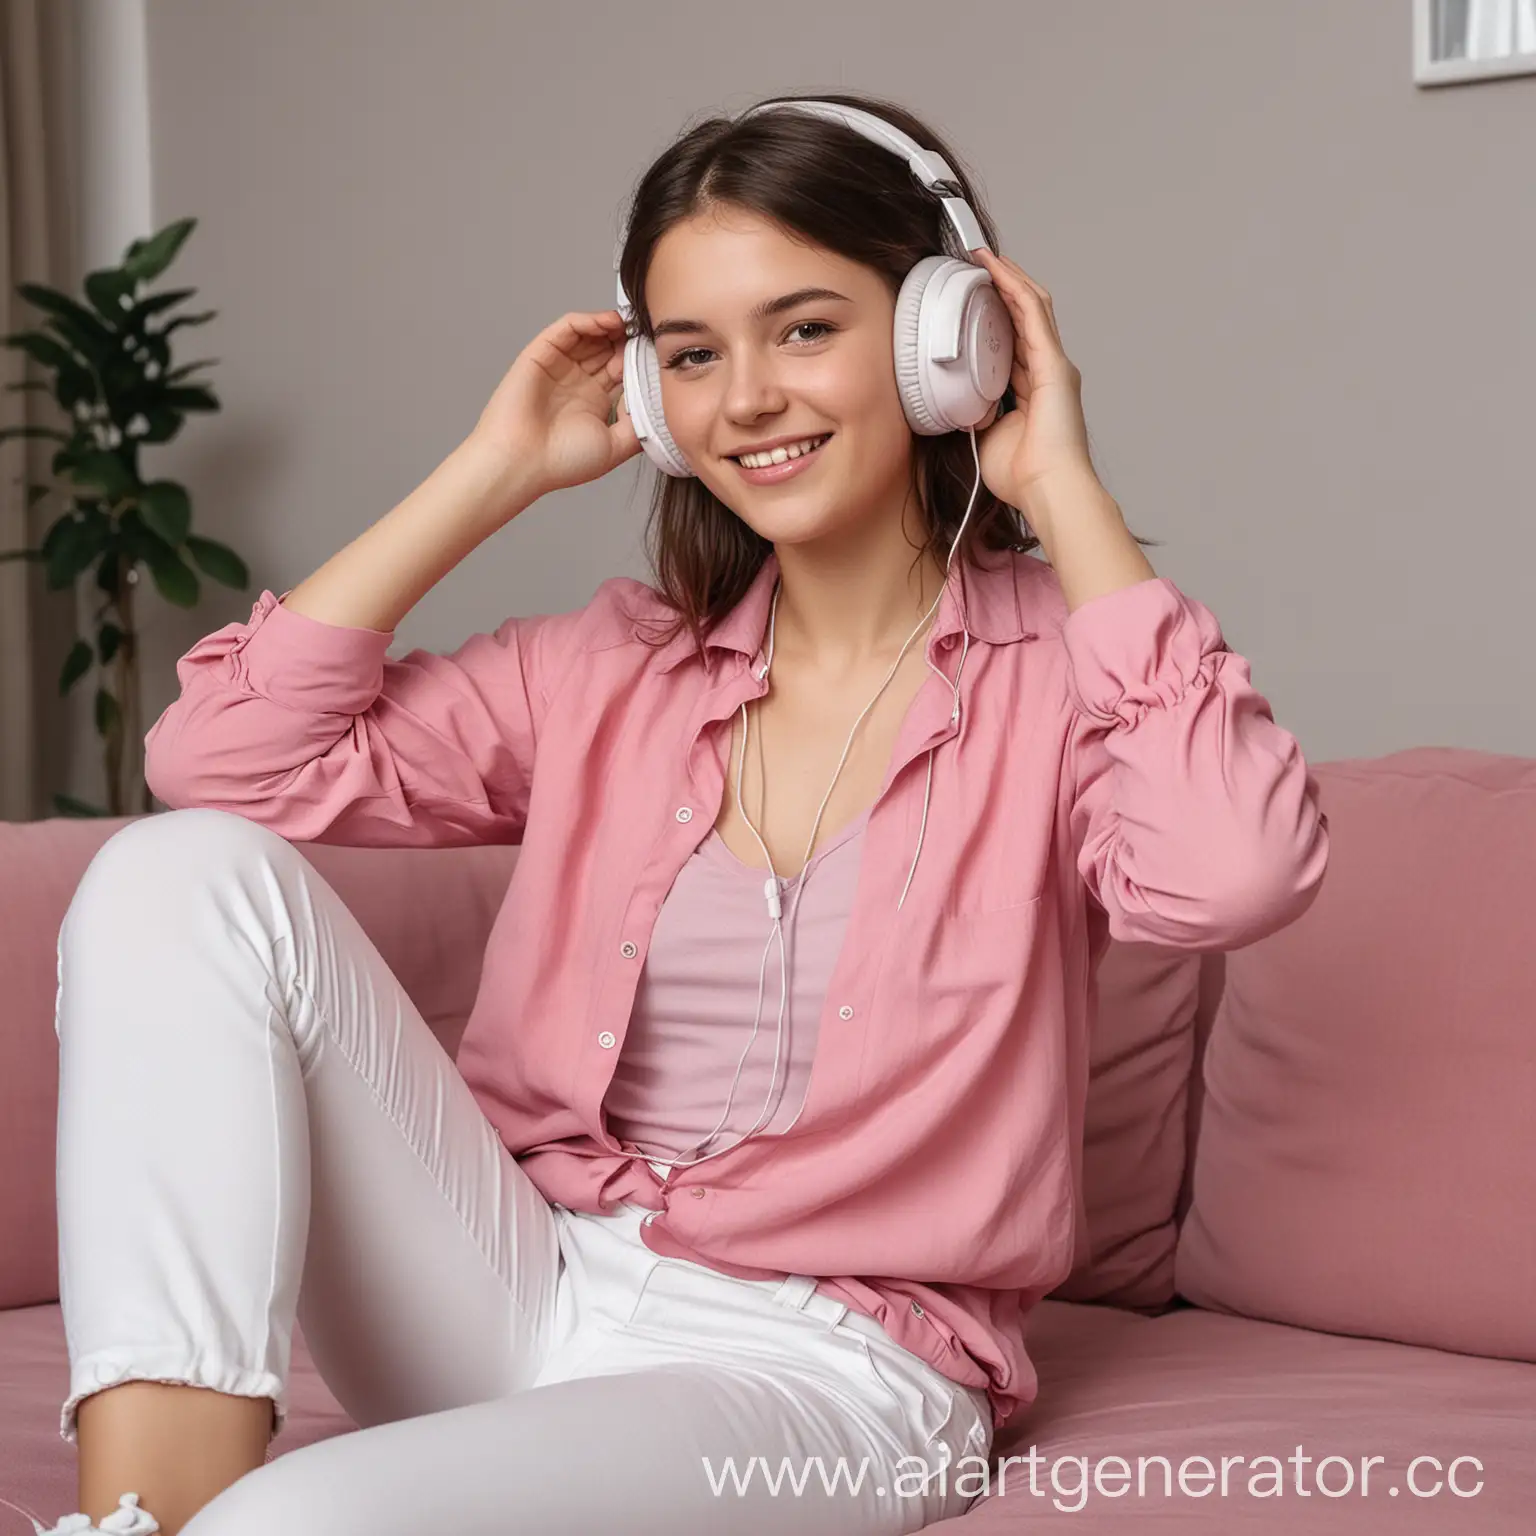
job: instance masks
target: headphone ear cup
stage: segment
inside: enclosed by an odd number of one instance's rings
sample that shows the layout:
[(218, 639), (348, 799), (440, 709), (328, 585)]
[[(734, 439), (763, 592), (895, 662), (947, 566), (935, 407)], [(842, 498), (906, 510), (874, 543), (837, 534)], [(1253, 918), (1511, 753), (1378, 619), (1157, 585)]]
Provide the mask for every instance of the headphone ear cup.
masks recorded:
[(926, 436), (940, 435), (947, 430), (930, 408), (928, 394), (923, 385), (919, 346), (922, 300), (931, 278), (950, 257), (930, 256), (919, 261), (907, 275), (898, 294), (893, 322), (893, 348), (897, 386), (906, 420), (915, 433)]
[[(893, 346), (898, 387), (907, 421), (915, 433), (932, 436), (966, 429), (983, 419), (1008, 386), (1013, 348), (1013, 327), (1004, 303), (983, 267), (952, 257), (934, 254), (919, 261), (904, 279), (895, 308)], [(953, 338), (958, 330), (958, 356), (940, 363), (930, 356), (942, 338)]]
[(652, 462), (665, 473), (676, 478), (690, 478), (695, 473), (667, 430), (661, 398), (660, 367), (652, 341), (646, 336), (633, 336), (626, 341), (624, 360), (624, 390), (626, 405), (643, 449)]

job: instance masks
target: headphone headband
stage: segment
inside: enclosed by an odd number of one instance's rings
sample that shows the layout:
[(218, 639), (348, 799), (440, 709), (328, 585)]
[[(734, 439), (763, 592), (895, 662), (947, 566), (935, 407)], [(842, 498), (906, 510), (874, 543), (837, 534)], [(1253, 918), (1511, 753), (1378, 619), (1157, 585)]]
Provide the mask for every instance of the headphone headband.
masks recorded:
[[(738, 121), (765, 110), (792, 110), (829, 120), (838, 121), (903, 158), (925, 187), (935, 191), (942, 184), (959, 188), (954, 171), (940, 153), (921, 147), (903, 131), (884, 119), (862, 109), (817, 100), (789, 99), (762, 103), (741, 113)], [(962, 249), (967, 253), (987, 243), (973, 211), (963, 198), (939, 192), (941, 203)]]
[[(941, 186), (959, 187), (953, 169), (939, 152), (922, 148), (905, 132), (880, 117), (861, 109), (818, 100), (788, 99), (763, 102), (738, 115), (736, 122), (766, 110), (791, 110), (841, 123), (906, 160), (910, 168), (926, 188), (937, 192), (942, 207), (961, 249), (967, 253), (986, 245), (986, 238), (971, 207), (964, 198), (938, 191)], [(622, 235), (615, 249), (614, 265), (618, 307), (625, 320), (632, 319), (632, 308), (618, 272), (624, 242)]]

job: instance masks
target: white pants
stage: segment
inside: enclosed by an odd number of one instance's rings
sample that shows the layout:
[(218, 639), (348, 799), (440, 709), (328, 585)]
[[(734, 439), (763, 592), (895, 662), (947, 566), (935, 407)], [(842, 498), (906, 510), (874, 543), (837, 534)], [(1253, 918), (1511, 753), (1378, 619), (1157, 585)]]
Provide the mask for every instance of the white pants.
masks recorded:
[(446, 1053), (344, 903), (290, 842), (242, 817), (194, 808), (132, 822), (103, 844), (85, 873), (58, 936), (60, 1085), (57, 1167), (61, 1297), (71, 1368), (59, 1432), (72, 1443), (80, 1398), (129, 1378), (177, 1382), (275, 1400), (281, 1428), (296, 1315), (323, 1380), (361, 1429), (277, 1456), (217, 1496), (184, 1528), (189, 1536), (366, 1531), (372, 1536), (642, 1533), (911, 1532), (968, 1508), (993, 1435), (985, 1393), (956, 1384), (802, 1277), (750, 1282), (649, 1252), (639, 1237), (640, 1207), (595, 1216), (548, 1203), (504, 1147)]

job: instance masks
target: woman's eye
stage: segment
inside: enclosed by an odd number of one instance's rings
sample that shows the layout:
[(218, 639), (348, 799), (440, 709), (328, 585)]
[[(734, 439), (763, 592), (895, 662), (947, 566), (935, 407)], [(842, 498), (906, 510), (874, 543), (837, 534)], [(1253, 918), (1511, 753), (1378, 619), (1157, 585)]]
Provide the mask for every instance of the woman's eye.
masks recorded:
[[(704, 365), (687, 360), (698, 355), (708, 355), (711, 350), (707, 348), (698, 347), (680, 350), (664, 366), (669, 369), (681, 371), (689, 371)], [(809, 329), (824, 333), (808, 338), (802, 338), (803, 344), (812, 344), (824, 339), (825, 335), (830, 335), (836, 327), (826, 322), (800, 322), (792, 327), (789, 334)]]

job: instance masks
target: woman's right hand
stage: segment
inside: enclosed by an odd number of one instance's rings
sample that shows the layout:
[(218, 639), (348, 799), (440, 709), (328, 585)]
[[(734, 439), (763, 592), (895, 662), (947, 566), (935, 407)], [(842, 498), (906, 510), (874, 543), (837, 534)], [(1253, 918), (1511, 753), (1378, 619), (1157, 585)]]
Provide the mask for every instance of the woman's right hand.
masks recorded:
[(609, 419), (623, 386), (625, 325), (617, 309), (598, 312), (569, 312), (540, 332), (517, 358), (484, 409), (472, 436), (494, 453), (504, 456), (510, 469), (534, 496), (596, 480), (633, 456), (641, 446), (627, 412), (621, 407), (613, 424)]

